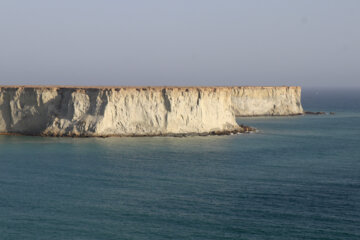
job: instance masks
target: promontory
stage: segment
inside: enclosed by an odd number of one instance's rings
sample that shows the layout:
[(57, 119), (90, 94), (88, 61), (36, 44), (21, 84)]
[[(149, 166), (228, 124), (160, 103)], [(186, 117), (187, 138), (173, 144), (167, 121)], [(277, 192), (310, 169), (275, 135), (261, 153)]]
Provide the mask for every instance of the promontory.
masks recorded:
[(303, 114), (301, 103), (301, 88), (284, 86), (278, 87), (86, 87), (64, 86), (0, 86), (0, 134), (12, 134), (54, 136), (162, 136), (224, 134), (242, 132), (247, 130), (237, 124), (235, 116), (282, 116)]

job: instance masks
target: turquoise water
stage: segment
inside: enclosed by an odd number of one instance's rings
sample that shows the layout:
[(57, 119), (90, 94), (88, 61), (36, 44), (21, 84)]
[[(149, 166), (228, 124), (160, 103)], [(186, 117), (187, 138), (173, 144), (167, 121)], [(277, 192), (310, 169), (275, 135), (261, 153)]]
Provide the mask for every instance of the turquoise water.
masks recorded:
[(237, 121), (259, 128), (260, 132), (256, 134), (225, 136), (175, 138), (166, 137), (138, 138), (53, 138), (0, 136), (0, 239), (200, 239), (360, 239), (360, 96), (356, 90), (333, 93), (329, 90), (304, 91), (303, 104), (305, 109), (317, 111), (335, 111), (337, 115), (263, 118), (242, 118)]

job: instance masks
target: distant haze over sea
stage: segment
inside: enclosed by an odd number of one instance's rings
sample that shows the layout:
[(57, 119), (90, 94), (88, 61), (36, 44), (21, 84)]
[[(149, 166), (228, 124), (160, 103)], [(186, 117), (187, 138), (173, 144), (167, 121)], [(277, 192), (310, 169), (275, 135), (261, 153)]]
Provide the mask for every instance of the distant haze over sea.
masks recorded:
[(157, 85), (215, 85), (220, 86), (239, 85), (288, 85), (308, 87), (360, 87), (360, 70), (359, 66), (360, 46), (360, 1), (311, 0), (293, 1), (283, 0), (265, 1), (209, 0), (187, 1), (144, 0), (134, 1), (46, 1), (42, 0), (24, 1), (5, 1), (0, 2), (0, 27), (1, 31), (0, 54), (0, 84), (85, 85), (138, 85), (142, 86)]

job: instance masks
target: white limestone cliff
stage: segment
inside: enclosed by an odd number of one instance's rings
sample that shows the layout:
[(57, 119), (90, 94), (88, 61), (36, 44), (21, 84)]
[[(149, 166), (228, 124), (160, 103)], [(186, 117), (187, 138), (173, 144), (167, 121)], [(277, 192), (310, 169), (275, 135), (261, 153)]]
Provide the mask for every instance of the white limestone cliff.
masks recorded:
[(244, 116), (267, 115), (290, 115), (302, 112), (300, 101), (300, 89), (284, 87), (268, 88), (246, 87), (57, 87), (35, 86), (0, 86), (0, 134), (14, 134), (56, 136), (140, 136), (205, 134), (226, 134), (247, 131), (236, 123), (235, 115)]
[(0, 133), (15, 133), (31, 135), (66, 136), (140, 136), (188, 134), (204, 134), (212, 132), (235, 131), (240, 130), (231, 108), (231, 88), (189, 87), (148, 87), (140, 88), (132, 87), (118, 88), (112, 87), (96, 88), (74, 87), (0, 87)]
[(289, 87), (284, 86), (280, 87), (232, 87), (232, 104), (234, 112), (236, 116), (281, 116), (298, 115), (303, 114), (303, 109), (301, 103), (301, 87)]

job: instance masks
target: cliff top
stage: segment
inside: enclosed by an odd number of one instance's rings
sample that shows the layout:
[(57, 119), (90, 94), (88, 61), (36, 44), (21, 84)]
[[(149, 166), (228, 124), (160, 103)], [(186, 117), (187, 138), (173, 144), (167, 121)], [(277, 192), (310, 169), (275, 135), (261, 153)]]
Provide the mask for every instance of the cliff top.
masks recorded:
[(139, 89), (137, 88), (155, 89), (172, 88), (181, 89), (198, 88), (205, 89), (216, 88), (220, 89), (225, 88), (301, 88), (298, 86), (83, 86), (57, 85), (0, 85), (0, 88), (42, 88), (46, 89), (53, 88), (57, 89), (60, 88), (84, 89), (120, 89), (118, 88), (125, 89)]

